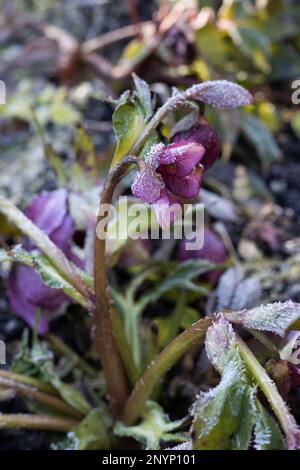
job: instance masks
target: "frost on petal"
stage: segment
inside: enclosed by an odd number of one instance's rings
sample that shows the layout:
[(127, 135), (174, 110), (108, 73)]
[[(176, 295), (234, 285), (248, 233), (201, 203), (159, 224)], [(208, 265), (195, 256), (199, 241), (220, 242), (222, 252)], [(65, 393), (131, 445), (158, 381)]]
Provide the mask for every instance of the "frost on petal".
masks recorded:
[[(161, 157), (163, 153), (165, 147), (163, 143), (159, 143), (157, 144), (152, 146), (147, 154), (146, 153), (145, 160), (146, 164), (148, 164), (155, 171), (160, 164), (161, 162)], [(172, 163), (174, 160), (173, 156), (167, 163)]]
[(132, 194), (140, 199), (145, 202), (150, 204), (155, 202), (160, 198), (162, 191), (164, 187), (164, 183), (161, 177), (148, 165), (142, 171), (138, 172), (136, 177), (131, 187)]
[(204, 147), (200, 144), (192, 142), (186, 141), (180, 141), (165, 147), (164, 153), (170, 153), (174, 158), (174, 164), (168, 165), (164, 164), (159, 167), (158, 170), (160, 173), (165, 174), (164, 173), (181, 177), (186, 176), (192, 172), (195, 167), (202, 159), (205, 153)]
[(174, 194), (181, 197), (188, 198), (193, 198), (198, 196), (200, 189), (204, 171), (202, 166), (198, 164), (198, 167), (193, 170), (189, 175), (182, 177), (170, 175), (164, 175), (163, 177), (166, 187)]
[(232, 109), (241, 106), (249, 105), (253, 103), (253, 99), (250, 93), (243, 87), (235, 83), (225, 80), (218, 80), (214, 81), (207, 81), (200, 84), (194, 85), (186, 91), (188, 99), (200, 100), (201, 101), (212, 106), (225, 109)]
[(157, 219), (160, 225), (163, 229), (167, 229), (173, 223), (176, 218), (177, 213), (180, 209), (181, 212), (181, 205), (179, 199), (172, 195), (168, 191), (164, 190), (161, 197), (155, 202), (154, 207)]

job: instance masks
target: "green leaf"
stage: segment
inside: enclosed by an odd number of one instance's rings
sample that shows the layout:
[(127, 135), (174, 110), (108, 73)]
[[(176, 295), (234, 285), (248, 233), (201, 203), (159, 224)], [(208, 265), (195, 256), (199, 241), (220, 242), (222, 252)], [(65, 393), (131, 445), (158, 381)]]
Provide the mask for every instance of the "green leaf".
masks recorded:
[(54, 102), (50, 109), (50, 115), (51, 119), (55, 124), (67, 126), (68, 125), (72, 125), (77, 124), (80, 120), (81, 116), (79, 112), (70, 104), (65, 102)]
[(145, 81), (140, 78), (134, 73), (133, 74), (133, 78), (136, 91), (135, 93), (140, 102), (141, 105), (143, 109), (146, 121), (147, 121), (152, 117), (153, 111), (152, 103), (151, 98), (151, 92), (149, 86), (146, 81)]
[(257, 449), (272, 448), (280, 449), (284, 447), (283, 437), (276, 423), (256, 398), (256, 383), (250, 375), (242, 358), (231, 324), (221, 316), (207, 331), (206, 340), (206, 349), (209, 360), (222, 375), (219, 385), (207, 392), (201, 392), (192, 410), (193, 420), (192, 430), (195, 437), (193, 444), (194, 449), (220, 450), (224, 449), (247, 450), (251, 443), (252, 434), (254, 431), (254, 444)]
[(177, 430), (184, 424), (185, 419), (175, 421), (171, 422), (169, 418), (158, 404), (152, 401), (147, 401), (144, 410), (140, 424), (133, 426), (126, 426), (120, 422), (117, 423), (114, 429), (115, 434), (122, 437), (132, 437), (143, 445), (146, 450), (158, 450), (160, 447), (160, 443), (173, 441), (178, 442), (183, 442), (187, 440), (187, 436), (183, 433), (179, 432), (173, 433)]
[(270, 65), (268, 59), (270, 52), (270, 41), (267, 35), (257, 30), (252, 27), (237, 27), (229, 28), (228, 31), (233, 41), (238, 48), (244, 53), (246, 57), (252, 60), (257, 67), (265, 73), (270, 72)]
[(225, 42), (222, 37), (217, 28), (214, 25), (210, 24), (196, 31), (196, 43), (197, 47), (201, 54), (204, 58), (206, 62), (210, 63), (216, 67), (220, 68), (222, 64), (226, 63), (227, 57), (229, 52)]
[(93, 409), (84, 420), (67, 435), (67, 439), (56, 444), (52, 445), (52, 449), (57, 450), (102, 450), (109, 449), (111, 444), (107, 431), (102, 419), (102, 409)]
[(266, 126), (262, 120), (251, 114), (246, 112), (241, 111), (241, 119), (240, 123), (243, 131), (247, 137), (253, 144), (260, 158), (264, 168), (268, 168), (268, 167), (273, 161), (278, 159), (280, 155), (280, 150), (272, 134)]
[(87, 415), (92, 409), (80, 391), (68, 384), (66, 384), (59, 378), (54, 369), (54, 359), (53, 354), (47, 347), (46, 343), (38, 342), (34, 343), (31, 349), (28, 346), (28, 338), (25, 336), (22, 343), (20, 353), (15, 359), (12, 370), (19, 373), (33, 377), (38, 378), (44, 382), (52, 385), (59, 393), (59, 394), (67, 403), (80, 412)]
[(257, 401), (257, 411), (255, 419), (254, 434), (254, 447), (258, 450), (280, 450), (285, 448), (283, 437), (277, 424), (274, 420), (261, 404)]
[(192, 279), (201, 275), (215, 268), (215, 264), (204, 260), (198, 260), (188, 260), (178, 264), (171, 270), (173, 271), (158, 283), (156, 283), (154, 288), (149, 292), (144, 294), (140, 302), (144, 305), (155, 301), (171, 290), (180, 288), (200, 294), (206, 295), (208, 292), (206, 288), (193, 282)]
[(117, 145), (112, 163), (112, 167), (119, 163), (127, 154), (141, 133), (144, 127), (144, 112), (139, 100), (128, 95), (127, 95), (124, 102), (118, 105), (113, 114), (113, 124), (115, 133), (117, 140)]
[[(194, 441), (193, 448), (197, 450), (220, 450), (231, 449), (233, 446), (233, 438), (237, 439), (235, 435), (239, 430), (239, 425), (242, 420), (251, 413), (251, 405), (249, 397), (255, 392), (249, 389), (246, 375), (242, 361), (237, 351), (233, 351), (228, 358), (228, 362), (224, 367), (222, 379), (219, 385), (208, 392), (202, 392), (196, 402), (192, 412), (194, 418), (193, 423), (193, 431), (196, 436)], [(243, 441), (248, 441), (244, 437)]]
[(297, 111), (292, 115), (291, 120), (291, 125), (296, 135), (300, 138), (300, 111)]

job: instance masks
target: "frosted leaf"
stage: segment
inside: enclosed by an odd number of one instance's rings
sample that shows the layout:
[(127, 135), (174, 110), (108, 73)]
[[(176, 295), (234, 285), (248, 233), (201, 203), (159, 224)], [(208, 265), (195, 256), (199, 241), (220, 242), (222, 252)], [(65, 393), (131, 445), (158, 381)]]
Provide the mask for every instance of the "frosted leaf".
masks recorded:
[[(192, 428), (195, 435), (195, 439), (193, 443), (193, 448), (199, 450), (219, 450), (232, 449), (241, 421), (253, 411), (248, 400), (254, 394), (249, 394), (249, 387), (247, 381), (247, 376), (243, 369), (243, 363), (237, 351), (230, 355), (230, 360), (225, 366), (220, 384), (207, 392), (202, 392), (195, 403), (192, 411), (193, 419), (193, 424)], [(247, 401), (247, 408), (244, 407)]]
[(188, 99), (198, 100), (215, 107), (226, 109), (232, 109), (238, 107), (252, 104), (253, 99), (250, 93), (243, 87), (235, 83), (225, 80), (217, 80), (215, 81), (207, 81), (193, 86), (187, 90), (186, 95)]
[(209, 360), (219, 372), (222, 372), (225, 366), (228, 361), (228, 356), (232, 351), (234, 347), (235, 342), (234, 337), (234, 333), (231, 324), (227, 321), (220, 315), (218, 319), (211, 327), (209, 327), (207, 331), (205, 344), (208, 357)]
[(289, 328), (297, 322), (300, 318), (300, 303), (295, 303), (289, 300), (285, 302), (277, 302), (264, 305), (248, 310), (247, 309), (233, 312), (226, 312), (226, 318), (230, 321), (243, 325), (244, 327), (259, 330), (268, 331), (283, 336)]
[(177, 445), (175, 447), (164, 449), (167, 450), (181, 450), (183, 451), (192, 450), (192, 442), (188, 441)]

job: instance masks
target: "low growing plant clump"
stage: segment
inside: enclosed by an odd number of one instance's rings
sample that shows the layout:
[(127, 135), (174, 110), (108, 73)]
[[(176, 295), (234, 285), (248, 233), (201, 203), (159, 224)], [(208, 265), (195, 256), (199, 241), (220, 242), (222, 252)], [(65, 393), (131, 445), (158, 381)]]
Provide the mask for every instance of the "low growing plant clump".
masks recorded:
[[(163, 449), (171, 447), (182, 449), (300, 449), (300, 430), (284, 398), (285, 391), (300, 383), (298, 370), (285, 354), (288, 348), (294, 349), (293, 337), (285, 335), (299, 327), (300, 305), (291, 301), (271, 303), (251, 308), (221, 308), (206, 316), (193, 307), (195, 299), (207, 298), (210, 287), (216, 284), (225, 267), (230, 276), (230, 249), (206, 221), (203, 228), (204, 244), (191, 250), (188, 244), (196, 237), (192, 224), (178, 243), (171, 233), (183, 225), (182, 209), (197, 211), (197, 201), (207, 170), (216, 162), (221, 144), (216, 131), (204, 117), (205, 106), (229, 110), (252, 104), (252, 97), (244, 87), (225, 80), (206, 81), (182, 91), (174, 88), (171, 96), (155, 111), (155, 97), (145, 81), (133, 74), (134, 90), (123, 93), (115, 105), (113, 121), (117, 144), (111, 165), (104, 182), (96, 175), (97, 185), (88, 179), (89, 191), (76, 191), (76, 178), (64, 187), (37, 195), (22, 213), (9, 199), (0, 196), (0, 211), (10, 225), (17, 228), (16, 237), (25, 236), (25, 241), (0, 252), (1, 261), (9, 264), (7, 291), (12, 308), (33, 330), (33, 335), (24, 334), (21, 350), (14, 359), (11, 370), (0, 370), (0, 393), (8, 396), (12, 392), (23, 397), (28, 405), (29, 414), (0, 414), (0, 428), (30, 428), (61, 432), (66, 435), (52, 444), (54, 449), (103, 449), (120, 448), (120, 438), (129, 438), (141, 449)], [(202, 347), (220, 379), (204, 383), (187, 413), (171, 419), (165, 409), (164, 384), (169, 372), (186, 355)], [(80, 357), (58, 338), (48, 333), (52, 322), (70, 303), (81, 305), (81, 315), (92, 318), (91, 332), (101, 367)], [(137, 223), (131, 213), (123, 238), (111, 238), (112, 229), (122, 222), (122, 194), (129, 206), (146, 204), (146, 216), (140, 216)], [(69, 358), (79, 379), (86, 384), (82, 389), (61, 379), (54, 361), (53, 351)], [(90, 241), (83, 253), (74, 242), (76, 224)], [(91, 188), (101, 194), (97, 220), (91, 206)], [(112, 269), (118, 261), (118, 270), (126, 265), (127, 275), (116, 283), (117, 270)], [(152, 229), (149, 219), (158, 231), (160, 237), (154, 240), (146, 236)], [(113, 203), (117, 216), (111, 221), (107, 212)], [(250, 346), (253, 339), (259, 344), (258, 352)], [(147, 218), (153, 207), (156, 218)], [(145, 311), (150, 312), (148, 323), (143, 316)], [(171, 372), (176, 378), (179, 365)], [(284, 349), (279, 337), (286, 338)]]

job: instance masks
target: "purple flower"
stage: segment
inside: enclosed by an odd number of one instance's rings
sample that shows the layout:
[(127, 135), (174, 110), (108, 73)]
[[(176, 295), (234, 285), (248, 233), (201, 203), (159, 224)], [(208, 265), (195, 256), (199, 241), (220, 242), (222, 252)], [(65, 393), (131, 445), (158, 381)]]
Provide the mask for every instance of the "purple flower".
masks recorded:
[(169, 220), (166, 219), (164, 210), (174, 205), (180, 205), (183, 198), (189, 199), (197, 196), (199, 192), (204, 170), (202, 163), (200, 163), (205, 153), (204, 147), (200, 144), (184, 140), (167, 145), (159, 144), (152, 147), (150, 151), (146, 156), (143, 168), (139, 171), (131, 188), (134, 195), (147, 203), (154, 205), (159, 221), (162, 226), (169, 225), (175, 217), (175, 211), (170, 214)]
[(201, 118), (198, 125), (197, 125), (188, 131), (180, 132), (174, 136), (174, 142), (178, 142), (182, 140), (188, 140), (202, 145), (205, 149), (205, 153), (201, 161), (205, 171), (211, 166), (213, 165), (220, 152), (220, 144), (218, 136), (215, 130), (205, 119)]
[[(70, 299), (62, 292), (56, 289), (52, 289), (44, 284), (39, 275), (33, 268), (19, 264), (15, 264), (11, 270), (8, 281), (8, 296), (12, 307), (19, 316), (28, 324), (33, 327), (37, 308), (41, 308), (43, 313), (39, 325), (39, 334), (46, 334), (48, 330), (48, 322), (64, 303)], [(38, 227), (42, 229), (57, 246), (71, 259), (76, 262), (71, 252), (71, 240), (74, 233), (74, 225), (72, 219), (68, 213), (67, 200), (67, 192), (64, 188), (52, 192), (44, 193), (35, 197), (26, 209), (25, 213)], [(27, 250), (38, 249), (29, 239), (24, 245)]]
[[(216, 233), (205, 227), (204, 230), (204, 243), (202, 248), (197, 250), (188, 250), (185, 245), (192, 242), (192, 240), (187, 241), (186, 239), (181, 240), (179, 247), (179, 252), (178, 256), (181, 261), (184, 261), (188, 259), (202, 259), (210, 261), (214, 263), (224, 263), (228, 257), (226, 249), (222, 241)], [(216, 283), (220, 276), (220, 270), (214, 269), (206, 274), (205, 276), (208, 281), (213, 284)]]

